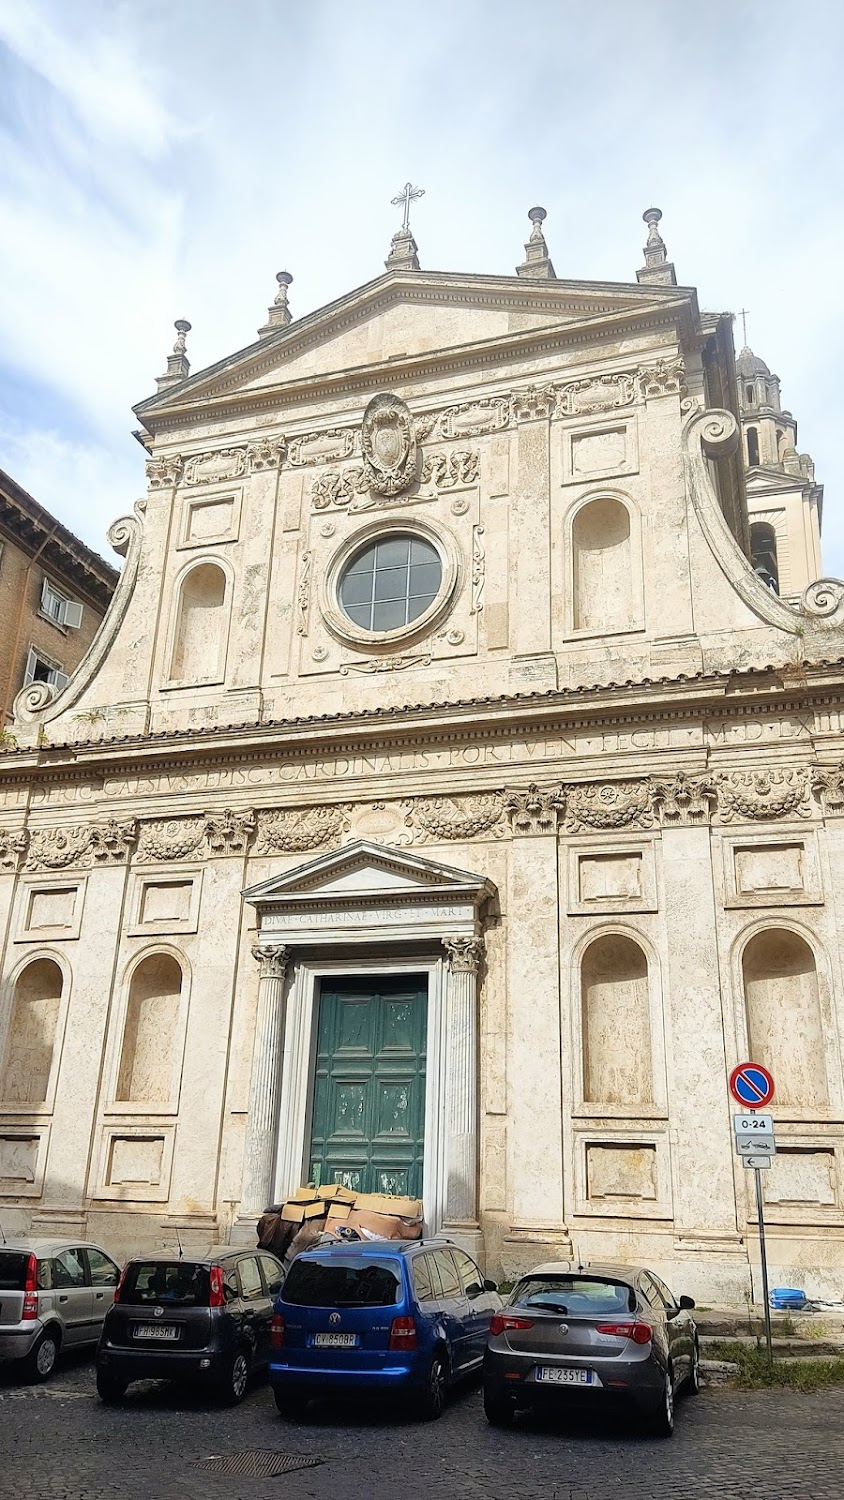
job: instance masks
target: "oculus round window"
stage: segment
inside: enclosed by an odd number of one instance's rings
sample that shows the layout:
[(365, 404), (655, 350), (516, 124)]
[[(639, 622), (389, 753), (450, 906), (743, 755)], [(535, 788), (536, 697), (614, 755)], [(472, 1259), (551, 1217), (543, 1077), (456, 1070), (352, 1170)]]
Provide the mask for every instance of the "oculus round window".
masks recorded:
[(412, 535), (390, 535), (370, 543), (354, 556), (343, 572), (339, 588), (340, 603), (345, 614), (358, 627), (373, 632), (391, 631), (406, 626), (425, 613), (437, 598), (442, 582), (442, 564), (438, 551), (430, 542)]

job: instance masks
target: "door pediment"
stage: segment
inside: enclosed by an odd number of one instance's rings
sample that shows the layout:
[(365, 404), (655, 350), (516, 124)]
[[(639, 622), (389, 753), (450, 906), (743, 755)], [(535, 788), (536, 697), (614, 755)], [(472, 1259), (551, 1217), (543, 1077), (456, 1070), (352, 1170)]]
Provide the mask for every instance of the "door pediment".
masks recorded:
[(360, 840), (244, 890), (243, 898), (257, 909), (260, 936), (284, 942), (329, 944), (338, 941), (371, 941), (374, 934), (403, 940), (428, 935), (476, 936), (481, 930), (482, 909), (494, 894), (494, 887), (485, 877), (366, 840)]

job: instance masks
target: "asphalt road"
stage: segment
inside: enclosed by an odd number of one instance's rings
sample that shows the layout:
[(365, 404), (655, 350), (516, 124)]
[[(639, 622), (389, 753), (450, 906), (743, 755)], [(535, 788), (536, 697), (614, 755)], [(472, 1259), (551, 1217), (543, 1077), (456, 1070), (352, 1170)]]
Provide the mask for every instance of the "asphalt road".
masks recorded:
[[(419, 1424), (398, 1412), (321, 1404), (303, 1425), (280, 1420), (266, 1384), (255, 1385), (240, 1408), (220, 1411), (195, 1396), (150, 1383), (131, 1388), (123, 1408), (104, 1408), (96, 1398), (89, 1358), (65, 1362), (47, 1387), (22, 1387), (0, 1369), (0, 1497), (4, 1500), (212, 1500), (463, 1500), (692, 1500), (840, 1500), (844, 1491), (844, 1389), (818, 1394), (706, 1392), (681, 1404), (674, 1438), (666, 1442), (644, 1438), (634, 1430), (588, 1418), (554, 1422), (523, 1421), (514, 1431), (496, 1432), (485, 1423), (478, 1388), (457, 1393), (439, 1423)], [(321, 1460), (317, 1466), (261, 1478), (211, 1472), (197, 1465), (207, 1457), (251, 1452), (287, 1454)]]

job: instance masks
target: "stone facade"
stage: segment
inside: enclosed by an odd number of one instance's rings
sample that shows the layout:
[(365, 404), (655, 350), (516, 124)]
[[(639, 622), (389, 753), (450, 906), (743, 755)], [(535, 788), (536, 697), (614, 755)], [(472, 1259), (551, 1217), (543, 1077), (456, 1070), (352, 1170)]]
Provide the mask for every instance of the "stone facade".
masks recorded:
[[(727, 1073), (750, 1052), (775, 1070), (780, 1157), (766, 1178), (772, 1279), (844, 1294), (844, 983), (839, 958), (844, 917), (844, 584), (824, 580), (787, 604), (751, 568), (730, 320), (701, 314), (694, 290), (677, 287), (653, 221), (639, 283), (581, 283), (556, 279), (535, 210), (527, 257), (515, 278), (426, 273), (414, 255), (323, 311), (290, 323), (286, 295), (255, 345), (191, 378), (182, 331), (157, 395), (136, 408), (150, 446), (148, 494), (111, 533), (127, 560), (108, 616), (89, 654), (60, 696), (34, 686), (16, 700), (17, 749), (0, 760), (0, 894), (4, 932), (0, 1197), (4, 1225), (77, 1226), (118, 1249), (250, 1234), (256, 1211), (309, 1171), (317, 1023), (326, 984), (412, 974), (428, 996), (422, 1192), (429, 1227), (446, 1229), (507, 1274), (550, 1256), (644, 1258), (705, 1299), (743, 1299), (755, 1250), (752, 1193), (733, 1151)], [(403, 624), (378, 613), (378, 545), (410, 545)], [(351, 603), (350, 578), (373, 555), (371, 602)], [(413, 611), (413, 557), (427, 580)]]

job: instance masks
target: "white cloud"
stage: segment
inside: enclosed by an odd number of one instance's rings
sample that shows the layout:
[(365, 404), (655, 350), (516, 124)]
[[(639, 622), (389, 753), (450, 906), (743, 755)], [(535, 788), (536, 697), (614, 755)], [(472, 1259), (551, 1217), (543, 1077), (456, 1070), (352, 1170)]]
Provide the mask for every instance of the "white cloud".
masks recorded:
[[(784, 0), (742, 5), (711, 0), (706, 23), (667, 0), (649, 0), (647, 22), (624, 0), (539, 0), (520, 13), (506, 0), (429, 0), (425, 6), (402, 10), (387, 1), (185, 0), (74, 0), (0, 0), (0, 35), (11, 47), (0, 114), (0, 359), (26, 376), (48, 382), (68, 414), (60, 438), (78, 445), (77, 416), (117, 480), (136, 463), (128, 405), (151, 393), (171, 343), (174, 317), (190, 318), (189, 352), (194, 371), (251, 341), (274, 293), (274, 271), (289, 268), (295, 317), (380, 274), (396, 219), (389, 201), (409, 176), (427, 190), (414, 218), (424, 266), (510, 272), (521, 257), (530, 204), (545, 203), (551, 254), (561, 277), (633, 280), (645, 238), (640, 212), (655, 200), (664, 210), (663, 230), (681, 282), (697, 284), (704, 308), (750, 307), (750, 342), (777, 372), (826, 491), (826, 567), (844, 574), (844, 458), (838, 438), (836, 370), (844, 313), (840, 278), (844, 209), (833, 187), (842, 176), (842, 117), (836, 69), (844, 33), (844, 11), (822, 0), (806, 0), (798, 13)], [(79, 502), (74, 513), (101, 530), (113, 518)]]

